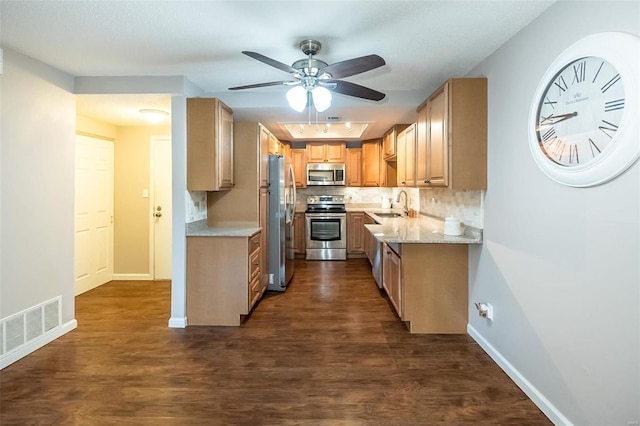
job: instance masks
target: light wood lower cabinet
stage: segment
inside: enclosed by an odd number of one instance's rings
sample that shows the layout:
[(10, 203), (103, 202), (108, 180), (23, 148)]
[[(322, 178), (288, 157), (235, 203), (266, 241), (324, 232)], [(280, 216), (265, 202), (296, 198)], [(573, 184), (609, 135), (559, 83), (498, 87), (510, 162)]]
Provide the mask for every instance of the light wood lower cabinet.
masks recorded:
[(364, 223), (365, 213), (361, 212), (347, 212), (347, 254), (360, 254), (364, 253), (365, 246), (364, 241)]
[(297, 257), (305, 257), (306, 253), (306, 235), (305, 212), (298, 212), (294, 214), (294, 255)]
[(403, 318), (402, 311), (402, 261), (400, 257), (390, 246), (385, 243), (383, 247), (383, 286), (396, 312), (400, 318)]
[(199, 236), (187, 237), (187, 265), (186, 277), (187, 297), (186, 304), (188, 325), (235, 326), (241, 325), (241, 315), (247, 315), (266, 289), (266, 283), (262, 283), (260, 266), (261, 248), (261, 233), (259, 232), (250, 237), (225, 237)]
[(466, 334), (468, 319), (468, 245), (462, 244), (398, 244), (395, 251), (386, 243), (383, 247), (383, 286), (400, 318), (407, 323), (410, 333), (456, 334)]

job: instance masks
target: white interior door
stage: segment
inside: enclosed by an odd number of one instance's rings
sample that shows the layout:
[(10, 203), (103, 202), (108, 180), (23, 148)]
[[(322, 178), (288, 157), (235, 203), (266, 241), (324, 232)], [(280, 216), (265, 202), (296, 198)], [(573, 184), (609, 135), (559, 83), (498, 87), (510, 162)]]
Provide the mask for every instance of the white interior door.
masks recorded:
[(75, 158), (75, 295), (80, 294), (112, 280), (113, 274), (113, 211), (114, 189), (114, 145), (112, 141), (76, 135)]
[(172, 192), (171, 139), (167, 137), (152, 137), (150, 149), (152, 208), (151, 252), (153, 279), (158, 280), (171, 280), (172, 239), (171, 235), (172, 219)]

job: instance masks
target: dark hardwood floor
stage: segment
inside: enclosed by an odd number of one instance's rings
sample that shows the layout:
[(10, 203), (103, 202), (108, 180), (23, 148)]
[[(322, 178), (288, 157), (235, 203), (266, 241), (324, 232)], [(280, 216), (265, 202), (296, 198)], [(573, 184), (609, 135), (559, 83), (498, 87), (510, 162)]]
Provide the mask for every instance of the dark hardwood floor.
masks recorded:
[(170, 304), (170, 283), (136, 282), (113, 282), (76, 297), (78, 328), (0, 372), (0, 425), (44, 424), (85, 425), (99, 424), (341, 425), (427, 425), (434, 424), (539, 425), (552, 424), (468, 335), (410, 335), (374, 284), (366, 258), (343, 262), (297, 261), (293, 282), (285, 293), (267, 293), (252, 314), (241, 327), (191, 327), (173, 330), (167, 327)]

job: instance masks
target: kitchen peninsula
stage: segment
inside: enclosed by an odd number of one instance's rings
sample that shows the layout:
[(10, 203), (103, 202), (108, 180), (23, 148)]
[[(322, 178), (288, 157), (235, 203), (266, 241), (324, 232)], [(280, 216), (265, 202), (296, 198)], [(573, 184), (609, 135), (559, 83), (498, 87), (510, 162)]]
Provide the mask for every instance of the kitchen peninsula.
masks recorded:
[(482, 230), (466, 226), (464, 232), (458, 236), (444, 235), (444, 221), (438, 218), (422, 215), (412, 218), (401, 216), (387, 218), (383, 217), (394, 210), (365, 209), (364, 213), (376, 224), (365, 224), (366, 233), (365, 241), (367, 256), (372, 264), (373, 273), (380, 285), (385, 291), (399, 318), (406, 323), (411, 333), (424, 333), (465, 334), (468, 321), (468, 244), (482, 244)]

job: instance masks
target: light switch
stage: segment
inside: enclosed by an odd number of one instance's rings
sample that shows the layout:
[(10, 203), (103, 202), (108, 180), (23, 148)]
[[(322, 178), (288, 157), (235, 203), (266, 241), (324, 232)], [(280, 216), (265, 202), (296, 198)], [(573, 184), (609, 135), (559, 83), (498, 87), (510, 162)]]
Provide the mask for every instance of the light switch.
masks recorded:
[(142, 194), (143, 198), (148, 198), (149, 196), (149, 190), (147, 189), (143, 189)]

